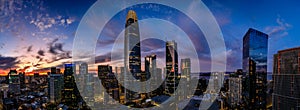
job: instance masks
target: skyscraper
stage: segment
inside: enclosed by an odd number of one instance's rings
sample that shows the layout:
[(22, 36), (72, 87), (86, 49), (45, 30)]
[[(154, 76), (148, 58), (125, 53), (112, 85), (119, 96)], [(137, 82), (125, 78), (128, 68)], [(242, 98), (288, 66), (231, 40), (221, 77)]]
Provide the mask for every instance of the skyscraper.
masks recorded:
[(238, 75), (238, 72), (235, 73), (230, 75), (229, 80), (229, 86), (228, 95), (229, 93), (228, 98), (228, 102), (230, 106), (231, 109), (237, 109), (240, 105), (242, 102), (242, 75)]
[(131, 73), (136, 79), (140, 79), (141, 67), (141, 59), (140, 40), (140, 36), (138, 23), (138, 19), (136, 14), (135, 11), (131, 10), (129, 10), (126, 19), (125, 31), (124, 50), (124, 64), (126, 71), (127, 72), (131, 72)]
[(250, 109), (266, 109), (266, 90), (267, 68), (267, 63), (268, 41), (268, 35), (254, 29), (250, 28), (244, 36), (243, 41), (243, 69), (245, 80), (243, 87), (243, 93), (246, 104), (246, 106), (250, 107)]
[(146, 56), (145, 59), (145, 73), (147, 74), (143, 74), (140, 76), (142, 76), (141, 80), (144, 81), (148, 80), (150, 77), (150, 76), (154, 75), (153, 76), (152, 78), (157, 79), (156, 70), (156, 55), (153, 54), (153, 55)]
[(57, 73), (56, 69), (57, 71), (56, 67), (52, 67), (51, 70), (51, 74), (49, 74), (48, 79), (48, 85), (49, 89), (48, 90), (49, 98), (51, 103), (60, 103), (60, 102), (62, 98), (62, 93), (64, 80), (62, 74), (57, 74), (56, 71)]
[(78, 109), (79, 107), (78, 103), (82, 101), (82, 100), (79, 92), (76, 85), (74, 76), (73, 76), (76, 69), (75, 68), (75, 64), (65, 64), (64, 67), (65, 65), (64, 76), (64, 88), (62, 94), (63, 94), (62, 96), (62, 100), (63, 104), (67, 105), (70, 109)]
[(86, 63), (81, 63), (79, 67), (79, 74), (87, 74), (88, 72), (88, 64)]
[(181, 89), (180, 91), (181, 95), (178, 97), (184, 99), (189, 98), (188, 93), (189, 90), (188, 89), (190, 85), (189, 81), (190, 82), (191, 75), (190, 77), (191, 71), (191, 63), (190, 58), (184, 58), (186, 59), (181, 59), (181, 63), (180, 68), (181, 66), (180, 70), (181, 68), (181, 80), (183, 81), (182, 83), (186, 84), (185, 88)]
[[(124, 66), (126, 74), (125, 76), (124, 78), (127, 79), (130, 77), (128, 76), (126, 76), (128, 72), (129, 73), (130, 72), (135, 79), (140, 80), (141, 70), (141, 59), (140, 40), (140, 35), (139, 30), (138, 19), (135, 11), (131, 10), (129, 10), (127, 14), (125, 28), (124, 50)], [(126, 98), (126, 102), (131, 102), (131, 101), (139, 98), (139, 95), (136, 93), (132, 91), (129, 91), (125, 90)], [(128, 83), (126, 82), (133, 82), (134, 84), (134, 80), (129, 80), (125, 80), (124, 84), (126, 87)], [(135, 87), (138, 89), (142, 88), (141, 87), (137, 85)]]
[(76, 78), (75, 76), (78, 85), (77, 86), (80, 92), (82, 93), (84, 89), (85, 85), (86, 83), (87, 85), (85, 77), (88, 72), (88, 64), (84, 62), (83, 62), (79, 64), (79, 74), (75, 74), (78, 76)]
[(180, 79), (179, 80), (178, 71), (178, 58), (177, 47), (177, 43), (174, 41), (167, 41), (166, 44), (166, 75), (169, 77), (166, 80), (166, 85), (165, 94), (168, 95), (172, 95), (175, 91), (176, 90)]
[(283, 110), (299, 110), (300, 108), (300, 80), (300, 47), (296, 48), (294, 48), (278, 51), (278, 53), (274, 55), (274, 59), (273, 66), (274, 66), (273, 71), (274, 89), (273, 96), (272, 101), (273, 99), (273, 109), (276, 110), (282, 109)]
[[(102, 84), (106, 91), (102, 90), (103, 94), (104, 100), (103, 99), (104, 104), (110, 103), (111, 104), (116, 101), (113, 101), (115, 100), (117, 101), (119, 101), (119, 87), (118, 82), (116, 78), (112, 72), (112, 67), (108, 65), (98, 65), (98, 75), (100, 79)], [(114, 100), (113, 100), (109, 100), (109, 96), (111, 96)], [(108, 96), (109, 95), (104, 95), (105, 93), (103, 92), (105, 92), (110, 95)]]
[(15, 94), (20, 94), (20, 80), (19, 75), (18, 75), (16, 70), (10, 70), (9, 74), (8, 72), (9, 80), (9, 91), (14, 93)]
[[(145, 59), (145, 72), (144, 72), (145, 74), (140, 75), (142, 76), (141, 80), (144, 81), (148, 80), (151, 76), (151, 79), (153, 79), (150, 86), (150, 84), (148, 84), (143, 86), (147, 89), (151, 88), (149, 87), (152, 86), (154, 88), (156, 85), (157, 87), (158, 81), (159, 76), (157, 75), (156, 62), (156, 55), (153, 54), (153, 55), (146, 56)], [(153, 95), (158, 94), (156, 93), (154, 94), (152, 94)], [(150, 94), (147, 95), (152, 95)]]

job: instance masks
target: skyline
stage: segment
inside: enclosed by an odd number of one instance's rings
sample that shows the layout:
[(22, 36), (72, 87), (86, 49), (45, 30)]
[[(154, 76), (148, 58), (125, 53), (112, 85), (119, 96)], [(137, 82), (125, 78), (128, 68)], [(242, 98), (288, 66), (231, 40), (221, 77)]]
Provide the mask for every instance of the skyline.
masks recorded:
[[(54, 1), (41, 1), (27, 2), (1, 1), (10, 5), (0, 5), (1, 12), (0, 13), (0, 74), (7, 74), (10, 67), (16, 68), (20, 71), (30, 72), (35, 69), (41, 70), (55, 66), (62, 67), (63, 63), (71, 61), (72, 47), (73, 38), (80, 20), (89, 7), (95, 2), (93, 1), (84, 1), (72, 2), (72, 5), (68, 5), (72, 1), (61, 1), (61, 4), (56, 5)], [(300, 10), (296, 10), (297, 5), (296, 1), (287, 2), (273, 1), (271, 3), (264, 1), (259, 4), (252, 3), (256, 1), (247, 2), (245, 1), (238, 3), (231, 1), (212, 1), (204, 0), (204, 2), (212, 12), (218, 22), (223, 33), (227, 50), (227, 71), (234, 71), (242, 67), (242, 39), (248, 28), (253, 28), (268, 34), (270, 36), (269, 40), (268, 61), (268, 72), (272, 71), (272, 66), (273, 54), (280, 50), (299, 46), (298, 42), (300, 39), (298, 36), (297, 27), (299, 25), (297, 21), (297, 16), (290, 17), (295, 13), (299, 13)], [(183, 27), (187, 30), (191, 30), (190, 33), (196, 33), (196, 36), (201, 35), (199, 31), (193, 27), (186, 27), (194, 24), (181, 24), (186, 23), (186, 19), (178, 19), (186, 17), (173, 9), (158, 5), (153, 5), (151, 9), (154, 13), (148, 13), (150, 4), (140, 5), (141, 6), (132, 7), (137, 13), (139, 21), (139, 25), (141, 29), (141, 38), (144, 30), (150, 30), (154, 31), (165, 27), (156, 27), (155, 23), (164, 23), (171, 28), (164, 31), (171, 31), (176, 28), (166, 22), (162, 22), (158, 20), (146, 18), (154, 17), (168, 19), (174, 23), (175, 21), (179, 27)], [(96, 49), (96, 60), (97, 64), (105, 64), (108, 60), (109, 49), (99, 52), (104, 44), (104, 48), (115, 42), (104, 36), (119, 36), (114, 34), (124, 29), (125, 20), (123, 15), (128, 10), (124, 10), (111, 19), (111, 24), (107, 26), (103, 33), (99, 38), (105, 42), (98, 40), (99, 44)], [(155, 40), (146, 40), (141, 42), (143, 44), (141, 48), (142, 56), (142, 63), (144, 57), (150, 53), (160, 52), (161, 45), (163, 41)], [(199, 43), (196, 49), (201, 55), (200, 62), (206, 65), (211, 65), (207, 60), (209, 53), (205, 38), (200, 38)], [(275, 7), (284, 6), (286, 8), (265, 9), (263, 5), (267, 5)], [(149, 36), (153, 35), (151, 31), (144, 34)], [(164, 55), (158, 54), (157, 59), (159, 60)], [(160, 14), (154, 15), (155, 10), (159, 10)], [(252, 6), (259, 7), (255, 9), (248, 7)], [(195, 67), (192, 67), (192, 72), (195, 72)], [(149, 22), (155, 22), (152, 26)], [(186, 54), (182, 54), (183, 58), (185, 58)], [(91, 70), (95, 72), (97, 70), (92, 68)], [(177, 18), (172, 16), (177, 14)], [(186, 33), (188, 36), (193, 34)], [(154, 42), (158, 45), (153, 46)], [(151, 49), (158, 50), (153, 52)], [(191, 65), (195, 65), (192, 61)], [(155, 35), (160, 34), (155, 32)], [(182, 45), (177, 46), (182, 48)], [(246, 6), (241, 4), (248, 4)], [(120, 36), (125, 35), (121, 33)], [(178, 44), (185, 44), (178, 42)], [(205, 72), (207, 70), (200, 70)]]

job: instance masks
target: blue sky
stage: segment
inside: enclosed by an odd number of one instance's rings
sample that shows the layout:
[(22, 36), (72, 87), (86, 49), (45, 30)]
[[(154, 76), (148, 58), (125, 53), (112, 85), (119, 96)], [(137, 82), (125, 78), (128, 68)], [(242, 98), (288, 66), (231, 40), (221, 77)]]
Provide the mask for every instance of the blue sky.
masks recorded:
[[(72, 57), (72, 46), (75, 33), (79, 23), (85, 13), (95, 1), (91, 0), (78, 0), (48, 1), (44, 0), (20, 1), (1, 0), (0, 6), (0, 74), (6, 73), (9, 68), (15, 68), (23, 71), (30, 72), (33, 70), (41, 70), (53, 66), (59, 66), (65, 62), (70, 62)], [(246, 0), (237, 2), (236, 0), (203, 0), (217, 20), (223, 33), (227, 50), (227, 71), (233, 71), (241, 67), (242, 60), (242, 39), (248, 28), (253, 28), (263, 32), (269, 34), (269, 42), (268, 71), (272, 71), (272, 56), (279, 50), (300, 46), (299, 20), (299, 16), (297, 15), (300, 11), (298, 7), (300, 3), (292, 0), (287, 2), (282, 0)], [(195, 29), (192, 22), (184, 25), (180, 22), (189, 21), (173, 9), (161, 6), (160, 14), (153, 14), (154, 18), (164, 18), (175, 24), (179, 27), (184, 28), (183, 30), (189, 30), (191, 34), (187, 33), (185, 35), (191, 35), (197, 33), (196, 36), (201, 36), (201, 32)], [(153, 30), (154, 35), (162, 33), (155, 33), (157, 28), (148, 22), (164, 23), (169, 26), (172, 26), (168, 31), (171, 32), (178, 28), (175, 26), (169, 25), (168, 22), (153, 19), (145, 20), (152, 14), (149, 12), (141, 11), (142, 7), (131, 7), (136, 10), (139, 19), (145, 19), (139, 24), (146, 29), (141, 29), (145, 35), (151, 36), (152, 34), (144, 30)], [(200, 62), (203, 63), (203, 71), (209, 71), (209, 60), (207, 46), (202, 37), (195, 37), (200, 41), (196, 47), (196, 49), (203, 57), (200, 58)], [(157, 50), (151, 53), (162, 54), (163, 41), (155, 40), (145, 40), (141, 50), (146, 53), (152, 49)], [(113, 30), (120, 28), (124, 28), (126, 11), (119, 15), (121, 16), (116, 16), (112, 19), (113, 23), (111, 27), (107, 26), (107, 36)], [(101, 51), (102, 47), (101, 40), (96, 49), (96, 57), (99, 64), (107, 63), (110, 50), (105, 48), (112, 48), (110, 47), (104, 47), (105, 51)], [(102, 38), (108, 40), (108, 44), (113, 42), (105, 38), (105, 31)], [(179, 44), (183, 47), (184, 42)], [(154, 7), (149, 10), (155, 10)], [(162, 14), (170, 12), (170, 14)], [(183, 35), (184, 37), (185, 33), (180, 33)], [(181, 57), (189, 57), (183, 55)], [(114, 36), (121, 36), (122, 34)], [(182, 53), (186, 53), (184, 50)]]

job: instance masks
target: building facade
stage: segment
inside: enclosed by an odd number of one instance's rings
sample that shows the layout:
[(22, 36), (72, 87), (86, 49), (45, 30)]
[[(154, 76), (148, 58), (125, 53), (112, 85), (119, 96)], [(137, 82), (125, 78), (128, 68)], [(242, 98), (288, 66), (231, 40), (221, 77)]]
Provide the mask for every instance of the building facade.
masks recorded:
[(167, 41), (166, 44), (166, 73), (167, 77), (166, 81), (165, 94), (170, 96), (171, 95), (175, 92), (178, 86), (180, 78), (179, 80), (179, 76), (180, 77), (178, 73), (178, 58), (177, 47), (177, 43), (174, 41)]
[(232, 109), (236, 108), (240, 106), (242, 102), (242, 75), (237, 75), (239, 76), (234, 76), (229, 78), (229, 86), (228, 95), (229, 93), (228, 98), (229, 104)]
[(48, 87), (49, 87), (48, 91), (50, 102), (53, 103), (57, 104), (61, 102), (62, 96), (62, 92), (64, 84), (63, 77), (63, 75), (61, 74), (50, 74), (49, 76), (48, 83)]
[(9, 92), (16, 94), (20, 94), (20, 78), (16, 70), (10, 70), (9, 74), (8, 72), (9, 80)]
[(65, 64), (64, 67), (65, 67), (64, 72), (64, 87), (62, 91), (62, 100), (63, 104), (67, 105), (69, 109), (76, 109), (80, 108), (81, 105), (79, 104), (83, 102), (83, 100), (80, 95), (79, 91), (76, 85), (74, 76), (73, 76), (75, 72), (76, 68), (75, 64)]
[(278, 109), (285, 110), (296, 110), (300, 109), (300, 58), (300, 47), (296, 48), (294, 48), (278, 51), (278, 53), (274, 55), (273, 70), (273, 77), (274, 83), (272, 101), (273, 99), (273, 109), (276, 110), (280, 110)]
[(265, 109), (266, 107), (266, 94), (267, 72), (267, 63), (268, 41), (268, 35), (254, 29), (250, 28), (245, 35), (243, 39), (243, 69), (245, 80), (245, 82), (243, 86), (243, 92), (245, 103), (246, 101), (245, 106), (250, 107), (250, 109)]
[(180, 73), (181, 78), (180, 80), (186, 85), (185, 87), (179, 90), (180, 94), (179, 96), (179, 100), (184, 99), (190, 98), (192, 96), (189, 96), (189, 92), (191, 76), (191, 62), (190, 58), (184, 58), (186, 59), (181, 59), (181, 63), (180, 67), (181, 71), (181, 75)]
[(129, 10), (126, 19), (125, 31), (124, 50), (124, 61), (125, 69), (129, 69), (127, 71), (131, 73), (136, 79), (138, 79), (140, 78), (141, 66), (141, 59), (140, 40), (140, 35), (139, 30), (138, 19), (135, 11), (131, 10)]

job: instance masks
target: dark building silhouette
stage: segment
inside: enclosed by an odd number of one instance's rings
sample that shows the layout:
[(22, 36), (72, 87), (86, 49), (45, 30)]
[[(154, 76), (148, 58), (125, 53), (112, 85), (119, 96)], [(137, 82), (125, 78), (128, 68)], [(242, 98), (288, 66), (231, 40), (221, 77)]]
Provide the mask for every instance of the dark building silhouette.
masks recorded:
[(273, 70), (274, 90), (272, 99), (273, 101), (273, 109), (276, 110), (280, 110), (278, 109), (285, 110), (299, 110), (300, 108), (300, 57), (300, 47), (296, 48), (294, 48), (278, 51), (278, 53), (274, 55)]
[(268, 41), (268, 35), (259, 31), (250, 28), (245, 35), (243, 39), (243, 65), (244, 79), (245, 77), (243, 84), (243, 98), (245, 102), (245, 107), (249, 107), (249, 109), (266, 109), (266, 96), (267, 70), (267, 63)]
[(20, 78), (16, 70), (10, 70), (9, 74), (8, 72), (9, 80), (8, 78), (9, 82), (9, 91), (12, 93), (16, 94), (20, 94)]
[[(153, 88), (157, 87), (159, 84), (158, 85), (159, 77), (162, 77), (157, 74), (156, 56), (154, 53), (153, 55), (149, 55), (145, 57), (145, 70), (144, 74), (140, 75), (142, 76), (141, 81), (145, 81), (149, 79), (151, 77), (152, 80), (150, 81), (153, 81), (149, 84), (145, 85), (142, 86), (146, 89), (144, 90), (147, 90), (152, 87)], [(154, 96), (158, 94), (158, 93), (151, 92), (154, 94), (148, 94), (148, 96)]]
[(156, 68), (156, 55), (153, 54), (153, 55), (146, 56), (145, 59), (145, 72), (144, 72), (145, 74), (140, 75), (142, 76), (141, 81), (145, 81), (149, 79), (151, 76), (151, 75), (155, 75), (151, 78), (157, 79)]
[(168, 95), (172, 95), (174, 93), (177, 88), (179, 82), (178, 65), (178, 58), (177, 47), (177, 43), (174, 41), (170, 41), (166, 42), (166, 76), (167, 74), (166, 85), (165, 94)]
[[(98, 65), (98, 78), (99, 76), (100, 80), (102, 80), (101, 82), (106, 91), (102, 91), (105, 92), (110, 95), (105, 95), (104, 98), (104, 104), (109, 103), (107, 102), (111, 102), (115, 100), (118, 101), (120, 100), (119, 86), (118, 81), (115, 76), (112, 72), (112, 67), (108, 65)], [(109, 96), (111, 96), (114, 100), (109, 100)]]
[(65, 67), (64, 74), (64, 87), (62, 91), (62, 103), (68, 106), (69, 109), (77, 109), (83, 107), (84, 104), (85, 106), (85, 102), (82, 99), (76, 85), (74, 76), (73, 76), (76, 69), (74, 68), (76, 67), (75, 64), (65, 64), (64, 67)]
[(19, 72), (20, 85), (20, 89), (22, 89), (26, 88), (25, 79), (25, 74), (26, 73), (22, 72), (20, 74)]

